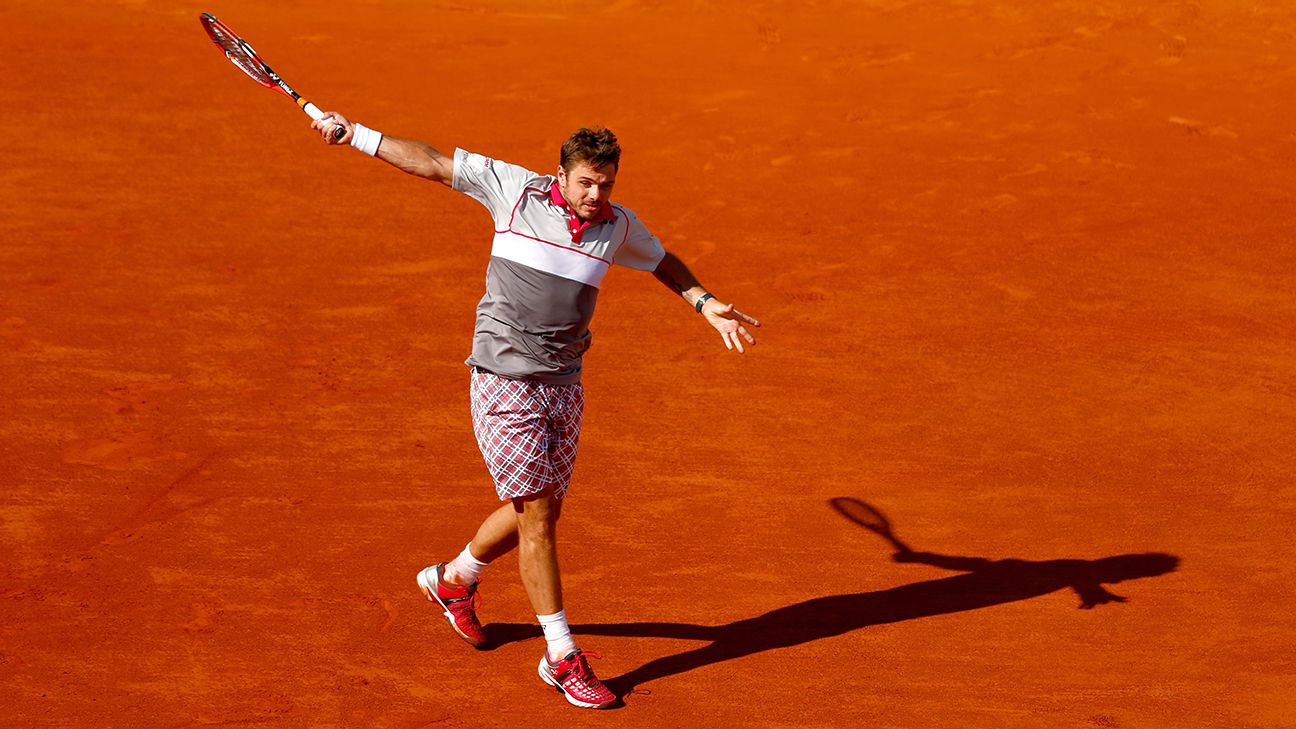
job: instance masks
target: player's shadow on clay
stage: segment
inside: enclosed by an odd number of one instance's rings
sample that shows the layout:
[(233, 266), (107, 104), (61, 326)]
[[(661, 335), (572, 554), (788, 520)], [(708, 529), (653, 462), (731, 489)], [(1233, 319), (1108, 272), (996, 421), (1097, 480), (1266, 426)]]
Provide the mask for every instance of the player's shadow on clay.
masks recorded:
[[(952, 556), (914, 550), (896, 537), (884, 515), (866, 503), (852, 498), (836, 498), (829, 502), (843, 516), (886, 539), (895, 550), (893, 558), (896, 562), (924, 564), (964, 574), (919, 582), (885, 590), (819, 597), (776, 609), (758, 616), (716, 626), (666, 622), (572, 625), (575, 634), (665, 638), (706, 641), (707, 646), (659, 658), (605, 683), (621, 697), (648, 682), (724, 661), (840, 635), (871, 626), (978, 609), (1042, 596), (1068, 588), (1077, 594), (1082, 610), (1113, 602), (1126, 602), (1126, 598), (1110, 593), (1103, 585), (1167, 574), (1178, 567), (1178, 557), (1162, 553), (1124, 554), (1091, 560), (1063, 559), (1038, 561)], [(539, 635), (533, 626), (497, 624), (487, 627), (496, 645)]]

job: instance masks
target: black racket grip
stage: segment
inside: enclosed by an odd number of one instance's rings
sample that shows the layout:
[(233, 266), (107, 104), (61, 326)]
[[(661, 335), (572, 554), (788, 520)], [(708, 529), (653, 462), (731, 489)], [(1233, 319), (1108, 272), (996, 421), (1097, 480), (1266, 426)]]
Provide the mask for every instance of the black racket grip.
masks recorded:
[(332, 137), (334, 142), (340, 141), (342, 137), (346, 134), (346, 128), (340, 125), (333, 130)]

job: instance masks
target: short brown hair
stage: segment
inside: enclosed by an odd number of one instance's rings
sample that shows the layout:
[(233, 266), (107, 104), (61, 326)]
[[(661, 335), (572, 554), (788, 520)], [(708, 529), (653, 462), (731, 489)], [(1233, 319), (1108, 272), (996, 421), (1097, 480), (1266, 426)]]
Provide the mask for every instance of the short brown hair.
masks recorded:
[(570, 135), (561, 148), (560, 166), (569, 173), (578, 164), (584, 163), (595, 169), (611, 164), (618, 167), (621, 150), (614, 133), (605, 128), (590, 129), (581, 128)]

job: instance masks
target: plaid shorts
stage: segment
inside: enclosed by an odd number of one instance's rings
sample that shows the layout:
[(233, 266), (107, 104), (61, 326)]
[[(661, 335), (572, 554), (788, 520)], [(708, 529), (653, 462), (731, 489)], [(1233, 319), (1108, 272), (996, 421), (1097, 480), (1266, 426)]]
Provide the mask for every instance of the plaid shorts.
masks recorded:
[(474, 433), (486, 465), (494, 481), (498, 497), (503, 500), (534, 495), (552, 486), (556, 498), (563, 499), (569, 485), (577, 454), (584, 401), (583, 388), (580, 384), (556, 385), (533, 381), (508, 379), (475, 367), (471, 371), (470, 396)]

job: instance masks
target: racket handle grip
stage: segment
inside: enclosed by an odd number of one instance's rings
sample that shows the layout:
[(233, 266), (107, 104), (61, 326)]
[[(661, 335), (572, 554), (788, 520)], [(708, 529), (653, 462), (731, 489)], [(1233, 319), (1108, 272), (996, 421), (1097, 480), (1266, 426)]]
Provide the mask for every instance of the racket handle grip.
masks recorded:
[[(299, 98), (298, 100), (302, 110), (313, 120), (317, 121), (324, 116), (324, 112), (311, 102)], [(346, 133), (346, 128), (339, 125), (332, 131), (332, 137), (335, 142), (340, 140)]]
[(324, 112), (317, 106), (313, 103), (301, 98), (298, 98), (298, 102), (303, 112), (307, 114), (313, 121), (317, 121), (324, 116)]

